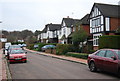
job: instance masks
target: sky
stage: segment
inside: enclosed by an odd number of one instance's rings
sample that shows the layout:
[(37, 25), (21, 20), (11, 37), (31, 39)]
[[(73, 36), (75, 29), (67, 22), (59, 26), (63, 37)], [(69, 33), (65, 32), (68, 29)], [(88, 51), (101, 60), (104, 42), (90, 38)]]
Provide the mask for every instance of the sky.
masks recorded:
[(2, 21), (2, 23), (0, 23), (0, 30), (15, 31), (21, 31), (26, 29), (30, 30), (34, 32), (36, 30), (43, 30), (46, 24), (52, 23), (55, 24), (61, 24), (62, 20), (62, 18), (66, 18), (68, 15), (71, 18), (77, 19), (81, 19), (83, 17), (87, 14), (90, 13), (92, 7), (94, 3), (99, 3), (114, 4), (118, 4), (118, 3), (120, 0), (0, 0), (0, 21)]

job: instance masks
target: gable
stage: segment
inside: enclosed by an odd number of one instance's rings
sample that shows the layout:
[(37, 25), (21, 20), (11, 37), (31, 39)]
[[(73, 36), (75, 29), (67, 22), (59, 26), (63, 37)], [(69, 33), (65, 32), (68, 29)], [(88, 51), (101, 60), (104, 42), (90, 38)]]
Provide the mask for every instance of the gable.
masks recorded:
[[(120, 8), (120, 6), (118, 5), (106, 4), (98, 3), (94, 3), (94, 5), (93, 6), (90, 14), (92, 14), (93, 11), (95, 11), (93, 10), (98, 11), (94, 9), (97, 8), (98, 8), (98, 9), (104, 17), (111, 17), (118, 18), (119, 17), (120, 19), (120, 16), (118, 12)], [(93, 14), (93, 15), (94, 15), (95, 14)]]

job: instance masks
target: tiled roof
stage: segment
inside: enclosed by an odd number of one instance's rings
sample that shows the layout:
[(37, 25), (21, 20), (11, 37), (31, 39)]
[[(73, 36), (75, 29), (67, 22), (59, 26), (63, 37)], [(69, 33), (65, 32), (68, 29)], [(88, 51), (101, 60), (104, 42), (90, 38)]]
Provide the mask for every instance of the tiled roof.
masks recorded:
[(67, 18), (63, 18), (63, 20), (65, 23), (67, 27), (71, 27), (71, 26), (76, 24), (76, 23), (80, 21), (79, 19)]
[(115, 5), (109, 4), (95, 3), (94, 6), (95, 6), (101, 11), (104, 16), (109, 17), (116, 17), (114, 18), (118, 17), (117, 18), (119, 17), (120, 19), (120, 5)]
[(51, 31), (60, 30), (61, 28), (61, 24), (48, 24), (47, 27), (49, 27), (50, 32)]
[(47, 26), (45, 26), (45, 27), (42, 31), (42, 33), (46, 33), (47, 31)]
[(89, 25), (89, 14), (86, 14), (80, 21), (81, 24), (84, 25)]

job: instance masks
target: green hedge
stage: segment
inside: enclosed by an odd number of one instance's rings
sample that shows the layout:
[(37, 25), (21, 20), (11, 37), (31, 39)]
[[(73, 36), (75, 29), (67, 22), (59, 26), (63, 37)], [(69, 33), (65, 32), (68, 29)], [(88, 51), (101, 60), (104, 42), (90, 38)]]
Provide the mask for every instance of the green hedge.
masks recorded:
[(78, 58), (87, 59), (88, 58), (88, 54), (84, 53), (74, 53), (70, 52), (72, 53), (68, 52), (68, 53), (64, 55), (69, 56), (70, 56)]
[(12, 42), (12, 45), (17, 44), (17, 45), (20, 44), (24, 44), (26, 42)]
[(120, 49), (120, 35), (110, 35), (112, 36), (108, 35), (104, 35), (106, 36), (101, 36), (99, 39), (99, 47), (100, 49), (105, 48), (118, 49)]
[(28, 44), (27, 47), (28, 49), (33, 50), (34, 48), (34, 44)]
[(71, 44), (57, 44), (56, 49), (56, 54), (61, 55), (63, 55), (67, 53), (68, 52), (72, 52), (73, 50), (73, 45)]

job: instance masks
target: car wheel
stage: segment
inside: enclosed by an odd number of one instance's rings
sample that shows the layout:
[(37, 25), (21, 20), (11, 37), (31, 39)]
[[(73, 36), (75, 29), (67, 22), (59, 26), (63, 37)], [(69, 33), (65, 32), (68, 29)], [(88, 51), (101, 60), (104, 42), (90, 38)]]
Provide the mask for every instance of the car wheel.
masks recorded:
[(91, 62), (89, 66), (91, 72), (95, 72), (97, 69), (94, 62)]
[(119, 69), (117, 74), (120, 79), (120, 69)]
[(22, 62), (27, 63), (27, 60), (24, 60), (26, 61), (24, 61)]

